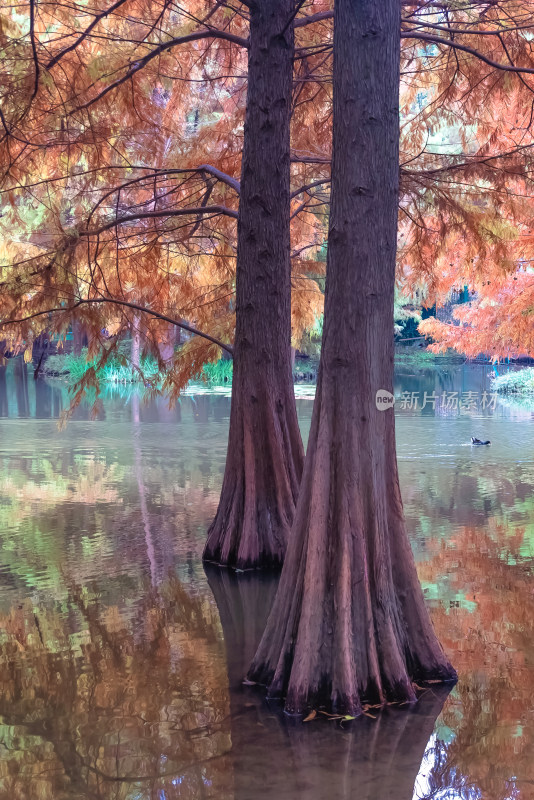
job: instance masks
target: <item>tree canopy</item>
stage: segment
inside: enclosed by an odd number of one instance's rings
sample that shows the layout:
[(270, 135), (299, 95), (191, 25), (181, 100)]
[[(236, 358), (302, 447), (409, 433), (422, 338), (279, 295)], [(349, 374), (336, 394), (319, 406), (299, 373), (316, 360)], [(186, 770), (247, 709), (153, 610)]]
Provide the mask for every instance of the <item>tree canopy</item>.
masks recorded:
[[(141, 306), (146, 344), (157, 354), (157, 341), (166, 337), (169, 323), (157, 314), (192, 326), (230, 347), (233, 338), (237, 209), (247, 74), (249, 5), (202, 1), (176, 6), (157, 0), (63, 4), (15, 2), (1, 12), (0, 42), (2, 59), (1, 128), (2, 337), (10, 347), (25, 348), (44, 328), (63, 335), (75, 317), (90, 331), (92, 353), (113, 344), (100, 331), (116, 336), (133, 325), (134, 309), (119, 302)], [(532, 258), (529, 221), (531, 129), (533, 75), (531, 3), (523, 0), (492, 2), (402, 3), (401, 126), (401, 179), (398, 279), (407, 288), (424, 287), (428, 304), (445, 297), (453, 286), (467, 282), (479, 291), (479, 304), (467, 315), (468, 331), (426, 326), (435, 338), (467, 350), (491, 348), (490, 329), (503, 344), (499, 352), (529, 349), (525, 293), (531, 282), (522, 271)], [(291, 144), (293, 333), (295, 343), (320, 312), (323, 297), (313, 277), (322, 274), (329, 191), (331, 140), (331, 3), (314, 1), (298, 4), (293, 22), (296, 34)], [(175, 395), (204, 361), (221, 353), (209, 339), (194, 338), (169, 371), (165, 388)], [(504, 330), (491, 323), (492, 310), (514, 298), (514, 313)]]

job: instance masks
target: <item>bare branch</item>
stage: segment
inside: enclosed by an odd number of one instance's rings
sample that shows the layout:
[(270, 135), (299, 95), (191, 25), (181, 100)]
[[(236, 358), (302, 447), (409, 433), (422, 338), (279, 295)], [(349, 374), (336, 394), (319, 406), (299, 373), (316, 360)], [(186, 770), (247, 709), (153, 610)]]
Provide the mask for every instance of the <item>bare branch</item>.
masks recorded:
[(233, 356), (233, 347), (191, 325), (132, 302), (111, 298), (93, 298), (91, 299), (81, 299), (69, 307), (60, 307), (47, 309), (27, 316), (19, 319), (0, 321), (0, 328), (9, 325), (22, 323), (38, 317), (53, 313), (68, 313), (83, 305), (98, 304), (106, 303), (126, 307), (146, 313), (154, 317), (183, 329), (193, 334), (208, 340), (220, 347)]
[(73, 109), (72, 113), (88, 108), (107, 94), (131, 78), (151, 61), (162, 53), (178, 45), (200, 40), (205, 39), (222, 39), (233, 43), (248, 49), (248, 40), (228, 32), (222, 31), (216, 29), (208, 28), (207, 30), (199, 31), (180, 37), (174, 38), (152, 49), (147, 55), (135, 62), (123, 76), (107, 86), (100, 93), (90, 100), (83, 104)]
[(143, 212), (135, 214), (127, 214), (121, 217), (116, 218), (98, 228), (82, 231), (77, 234), (80, 237), (87, 237), (96, 236), (119, 225), (143, 219), (155, 219), (165, 217), (171, 217), (188, 215), (207, 214), (222, 214), (237, 219), (239, 212), (222, 205), (211, 205), (211, 206), (174, 209), (170, 209), (158, 211)]

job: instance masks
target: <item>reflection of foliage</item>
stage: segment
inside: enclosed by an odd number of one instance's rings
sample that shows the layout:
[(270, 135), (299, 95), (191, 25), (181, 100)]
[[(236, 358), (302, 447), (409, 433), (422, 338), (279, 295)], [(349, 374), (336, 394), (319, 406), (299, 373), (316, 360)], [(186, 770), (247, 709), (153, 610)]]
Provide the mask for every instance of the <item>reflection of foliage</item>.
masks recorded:
[(451, 595), (461, 595), (467, 602), (448, 609), (441, 607), (434, 610), (434, 620), (440, 638), (452, 653), (460, 676), (460, 681), (444, 716), (444, 722), (455, 732), (440, 758), (451, 774), (467, 776), (478, 792), (470, 795), (496, 800), (528, 796), (522, 792), (534, 782), (534, 723), (532, 717), (532, 699), (534, 692), (534, 599), (532, 590), (533, 560), (521, 558), (520, 552), (524, 545), (524, 530), (492, 521), (484, 526), (467, 526), (457, 529), (445, 546), (434, 544), (432, 557), (420, 566), (421, 576), (428, 582), (440, 582), (446, 574)]
[(18, 582), (38, 590), (59, 589), (67, 555), (71, 549), (73, 531), (70, 524), (77, 519), (78, 545), (86, 557), (103, 561), (112, 555), (111, 542), (100, 536), (90, 536), (87, 530), (80, 530), (80, 523), (90, 512), (92, 519), (99, 520), (103, 506), (120, 508), (121, 500), (117, 488), (118, 483), (125, 478), (125, 470), (116, 464), (107, 465), (104, 459), (86, 458), (74, 458), (67, 469), (64, 458), (14, 459), (0, 481), (0, 489), (4, 499), (0, 507), (0, 537), (3, 571)]
[[(184, 419), (180, 424), (180, 447), (177, 451), (164, 427), (158, 428), (160, 458), (150, 458), (151, 439), (134, 439), (134, 447), (139, 447), (139, 475), (132, 470), (132, 442), (121, 427), (113, 423), (83, 423), (83, 428), (75, 426), (62, 433), (57, 433), (53, 422), (48, 422), (50, 441), (43, 439), (40, 444), (41, 456), (35, 457), (32, 448), (21, 450), (19, 425), (7, 426), (1, 435), (3, 456), (0, 462), (0, 566), (3, 576), (2, 603), (22, 586), (26, 592), (53, 593), (58, 601), (64, 598), (64, 575), (72, 575), (80, 583), (95, 576), (122, 576), (125, 581), (144, 570), (147, 557), (145, 520), (141, 512), (139, 478), (144, 486), (147, 520), (157, 533), (155, 547), (159, 574), (163, 575), (174, 560), (173, 541), (177, 534), (187, 552), (201, 551), (205, 530), (216, 508), (224, 443), (218, 448), (204, 440), (205, 427), (197, 424), (214, 415), (214, 405), (209, 398), (183, 398)], [(103, 435), (98, 448), (87, 447), (87, 436)]]
[(414, 800), (482, 800), (480, 792), (472, 783), (469, 778), (464, 775), (455, 766), (448, 757), (448, 742), (444, 741), (438, 737), (433, 737), (433, 741), (425, 753), (423, 764), (427, 762), (431, 765), (431, 769), (425, 773), (426, 785), (418, 786), (416, 781), (416, 790), (414, 794)]
[(29, 601), (5, 614), (0, 622), (4, 632), (0, 641), (1, 723), (0, 785), (6, 798), (38, 797), (47, 800), (78, 796), (124, 800), (142, 796), (174, 798), (225, 797), (230, 776), (226, 756), (231, 743), (225, 727), (228, 710), (226, 670), (215, 611), (204, 601), (192, 598), (175, 578), (164, 585), (161, 597), (147, 595), (139, 604), (132, 621), (118, 606), (103, 607), (93, 593), (75, 586), (68, 587), (68, 613), (61, 615), (53, 606), (34, 609)]

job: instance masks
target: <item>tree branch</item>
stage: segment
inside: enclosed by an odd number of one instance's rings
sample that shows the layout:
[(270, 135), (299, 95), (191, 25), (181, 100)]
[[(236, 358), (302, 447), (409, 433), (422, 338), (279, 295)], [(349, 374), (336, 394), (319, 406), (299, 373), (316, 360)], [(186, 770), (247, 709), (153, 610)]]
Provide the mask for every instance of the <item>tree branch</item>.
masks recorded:
[(110, 229), (128, 222), (137, 221), (143, 219), (155, 219), (165, 217), (170, 217), (200, 214), (222, 214), (237, 219), (239, 212), (222, 205), (210, 205), (212, 206), (186, 208), (180, 209), (172, 209), (157, 211), (150, 211), (133, 214), (127, 214), (110, 221), (97, 228), (79, 232), (77, 237), (86, 237), (97, 236)]
[(454, 49), (469, 53), (483, 62), (496, 69), (509, 72), (520, 73), (534, 74), (534, 67), (520, 67), (513, 65), (509, 65), (494, 61), (478, 51), (468, 46), (460, 44), (456, 40), (452, 40), (433, 35), (408, 31), (401, 31), (401, 38), (412, 38), (433, 44), (441, 45), (445, 45)]
[(307, 192), (311, 189), (321, 185), (328, 184), (332, 181), (328, 178), (329, 179), (323, 179), (315, 181), (306, 185), (291, 193), (290, 198), (293, 199), (302, 193)]
[(322, 21), (333, 18), (334, 10), (329, 10), (327, 11), (320, 12), (308, 16), (295, 19), (294, 24), (295, 28), (303, 27), (316, 22)]
[[(499, 62), (494, 61), (475, 49), (452, 40), (430, 34), (420, 33), (413, 31), (401, 31), (401, 38), (413, 38), (435, 44), (443, 44), (454, 49), (469, 53), (490, 66), (499, 70), (520, 73), (534, 74), (534, 68), (503, 64)], [(329, 10), (294, 20), (294, 28), (303, 27), (316, 22), (326, 20), (333, 17), (333, 11)], [(491, 31), (482, 31), (483, 36), (493, 34)], [(498, 35), (499, 31), (495, 31), (495, 35)], [(416, 23), (410, 20), (411, 25)], [(474, 35), (478, 31), (472, 31)], [(471, 33), (468, 30), (464, 33)]]
[(91, 299), (82, 299), (68, 307), (57, 307), (34, 313), (20, 319), (0, 321), (0, 328), (12, 324), (18, 324), (52, 313), (68, 313), (83, 305), (97, 304), (104, 303), (117, 305), (126, 307), (146, 313), (154, 317), (183, 329), (193, 334), (205, 339), (220, 347), (233, 356), (233, 347), (191, 325), (132, 302), (110, 298), (93, 298)]
[(128, 0), (117, 0), (113, 5), (96, 15), (93, 20), (77, 39), (70, 45), (62, 50), (45, 65), (47, 70), (49, 70), (59, 62), (63, 57), (65, 55), (75, 49), (89, 34), (94, 27), (104, 18), (110, 14), (126, 2)]
[(30, 38), (31, 42), (35, 73), (34, 80), (34, 86), (31, 101), (36, 97), (38, 91), (40, 70), (36, 45), (35, 36), (35, 6), (36, 0), (30, 0)]
[(439, 25), (415, 18), (404, 20), (402, 22), (411, 25), (418, 25), (423, 28), (427, 28), (455, 34), (489, 36), (499, 36), (503, 34), (525, 30), (532, 30), (533, 24), (519, 26), (507, 27), (495, 30), (483, 29), (478, 29), (474, 27), (472, 29), (460, 28), (455, 28), (452, 23), (451, 26)]
[(331, 164), (331, 159), (325, 156), (316, 155), (312, 154), (300, 154), (296, 151), (292, 151), (290, 157), (290, 163)]
[(235, 190), (237, 194), (240, 194), (240, 181), (232, 177), (218, 169), (208, 164), (201, 164), (200, 166), (190, 171), (206, 172), (229, 186)]
[(248, 40), (230, 33), (210, 28), (204, 31), (198, 31), (181, 37), (177, 37), (156, 47), (152, 50), (147, 55), (135, 62), (133, 66), (123, 76), (107, 86), (94, 98), (81, 105), (74, 108), (70, 114), (86, 109), (102, 98), (108, 93), (130, 79), (153, 59), (169, 49), (178, 45), (209, 38), (226, 40), (245, 48), (248, 48)]

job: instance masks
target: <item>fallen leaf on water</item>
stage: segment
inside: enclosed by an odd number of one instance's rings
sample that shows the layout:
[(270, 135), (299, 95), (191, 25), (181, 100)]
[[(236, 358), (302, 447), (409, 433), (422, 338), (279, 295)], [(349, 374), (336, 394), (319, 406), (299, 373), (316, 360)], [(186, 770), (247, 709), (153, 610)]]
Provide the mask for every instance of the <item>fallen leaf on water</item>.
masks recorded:
[(253, 686), (257, 685), (257, 683), (253, 681), (247, 680), (249, 679), (245, 679), (242, 681), (243, 685), (252, 686)]
[(317, 714), (317, 711), (313, 709), (303, 721), (304, 722), (306, 722), (311, 721), (316, 718)]

